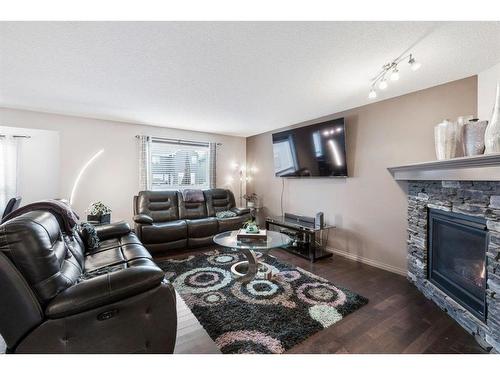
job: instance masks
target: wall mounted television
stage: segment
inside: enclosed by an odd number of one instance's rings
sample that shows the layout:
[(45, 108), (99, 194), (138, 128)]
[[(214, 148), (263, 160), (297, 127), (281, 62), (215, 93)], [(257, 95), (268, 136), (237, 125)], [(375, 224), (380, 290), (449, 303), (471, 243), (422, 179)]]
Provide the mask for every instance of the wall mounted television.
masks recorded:
[(345, 126), (344, 117), (307, 126), (296, 128), (281, 132), (272, 134), (273, 146), (274, 165), (275, 175), (279, 177), (347, 177), (346, 149), (345, 134)]

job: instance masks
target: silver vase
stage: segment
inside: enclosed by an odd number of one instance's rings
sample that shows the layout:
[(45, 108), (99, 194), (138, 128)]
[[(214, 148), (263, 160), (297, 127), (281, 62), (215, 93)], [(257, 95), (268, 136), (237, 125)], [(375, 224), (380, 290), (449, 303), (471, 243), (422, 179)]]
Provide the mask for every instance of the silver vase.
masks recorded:
[(500, 83), (497, 83), (496, 97), (492, 115), (491, 120), (490, 120), (485, 132), (485, 154), (498, 153), (500, 152)]
[(485, 147), (485, 132), (488, 122), (489, 121), (477, 121), (478, 120), (470, 121), (463, 126), (463, 136), (464, 156), (474, 156), (483, 154)]

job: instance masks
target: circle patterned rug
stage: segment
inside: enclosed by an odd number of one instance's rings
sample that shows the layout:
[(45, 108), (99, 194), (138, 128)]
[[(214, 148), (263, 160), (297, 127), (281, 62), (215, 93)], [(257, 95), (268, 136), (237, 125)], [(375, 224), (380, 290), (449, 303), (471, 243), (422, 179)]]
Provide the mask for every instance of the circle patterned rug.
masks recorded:
[(193, 313), (223, 353), (282, 353), (315, 333), (336, 323), (344, 317), (367, 303), (367, 299), (346, 289), (334, 285), (329, 281), (300, 268), (282, 262), (270, 255), (261, 255), (261, 260), (274, 268), (275, 275), (272, 280), (257, 279), (243, 284), (233, 277), (230, 270), (233, 264), (246, 258), (236, 250), (228, 249), (218, 249), (196, 255), (165, 260), (158, 263)]

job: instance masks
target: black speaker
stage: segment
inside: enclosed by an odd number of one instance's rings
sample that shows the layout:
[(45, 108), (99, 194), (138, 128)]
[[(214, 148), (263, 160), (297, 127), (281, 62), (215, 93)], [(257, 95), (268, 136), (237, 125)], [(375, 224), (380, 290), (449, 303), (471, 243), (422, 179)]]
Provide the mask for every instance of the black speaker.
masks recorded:
[(315, 217), (315, 219), (314, 223), (315, 229), (319, 229), (323, 228), (324, 224), (324, 216), (323, 212), (318, 212)]

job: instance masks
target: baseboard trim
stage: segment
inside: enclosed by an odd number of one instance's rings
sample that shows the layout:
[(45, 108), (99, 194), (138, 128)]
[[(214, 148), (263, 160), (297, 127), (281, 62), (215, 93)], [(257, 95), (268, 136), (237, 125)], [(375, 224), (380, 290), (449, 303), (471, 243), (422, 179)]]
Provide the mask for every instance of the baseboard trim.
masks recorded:
[(328, 251), (333, 253), (344, 257), (351, 260), (358, 261), (365, 264), (385, 270), (394, 273), (404, 276), (407, 276), (407, 270), (403, 269), (390, 265), (371, 259), (341, 250), (330, 247), (328, 247)]

